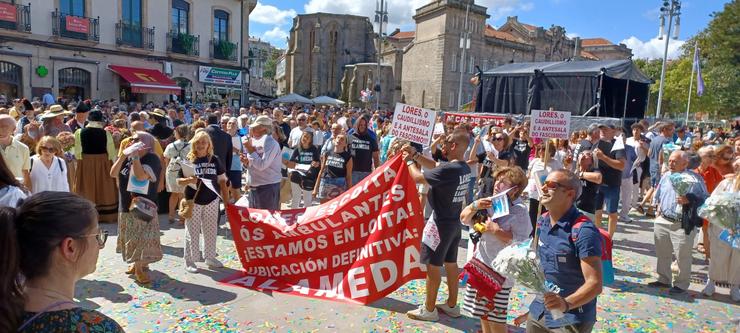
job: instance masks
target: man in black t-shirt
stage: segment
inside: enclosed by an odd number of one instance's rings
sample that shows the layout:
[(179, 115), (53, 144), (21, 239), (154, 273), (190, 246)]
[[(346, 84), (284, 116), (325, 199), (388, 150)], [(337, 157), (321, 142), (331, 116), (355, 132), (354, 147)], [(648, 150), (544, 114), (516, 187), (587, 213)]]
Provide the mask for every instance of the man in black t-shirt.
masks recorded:
[(379, 148), (376, 139), (371, 136), (368, 131), (368, 117), (364, 115), (357, 120), (356, 129), (350, 136), (350, 149), (353, 161), (352, 180), (352, 186), (358, 183), (373, 171), (373, 169), (380, 166), (379, 153)]
[[(438, 320), (438, 309), (453, 317), (460, 317), (460, 311), (457, 302), (458, 287), (457, 278), (458, 274), (457, 257), (458, 246), (461, 238), (461, 230), (460, 215), (472, 175), (471, 171), (464, 158), (470, 139), (468, 133), (456, 132), (444, 138), (442, 149), (449, 162), (442, 162), (436, 167), (422, 174), (415, 162), (420, 158), (420, 154), (411, 146), (404, 147), (404, 155), (409, 171), (410, 176), (418, 183), (430, 187), (429, 194), (429, 200), (433, 213), (424, 230), (425, 236), (421, 246), (421, 262), (425, 264), (427, 269), (426, 300), (418, 309), (407, 312), (408, 317), (418, 320), (433, 321)], [(445, 268), (449, 293), (447, 302), (442, 304), (435, 304), (439, 287), (441, 282), (441, 266)], [(427, 236), (434, 235), (436, 230), (437, 238)]]
[(605, 203), (609, 222), (608, 231), (611, 237), (615, 234), (618, 215), (617, 210), (618, 210), (622, 171), (626, 163), (626, 156), (623, 142), (616, 142), (614, 138), (614, 133), (615, 129), (614, 125), (600, 124), (601, 138), (594, 149), (594, 154), (599, 162), (597, 167), (602, 175), (602, 182), (597, 193), (596, 199), (595, 224), (599, 227), (601, 227), (603, 208)]
[(512, 138), (511, 151), (516, 165), (526, 171), (529, 165), (529, 156), (534, 143), (528, 134), (529, 125), (523, 124), (525, 125), (517, 125), (511, 133)]

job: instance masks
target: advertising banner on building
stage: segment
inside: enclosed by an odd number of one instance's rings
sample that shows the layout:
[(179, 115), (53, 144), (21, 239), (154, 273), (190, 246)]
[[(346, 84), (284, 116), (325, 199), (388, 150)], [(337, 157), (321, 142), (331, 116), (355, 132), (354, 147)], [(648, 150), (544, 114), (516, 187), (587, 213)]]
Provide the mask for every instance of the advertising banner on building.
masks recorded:
[(529, 135), (533, 138), (550, 139), (563, 139), (567, 140), (569, 138), (570, 128), (571, 113), (566, 111), (531, 110), (531, 116), (530, 131)]
[(391, 134), (397, 138), (406, 140), (420, 144), (427, 147), (431, 142), (435, 124), (436, 114), (434, 111), (400, 103), (397, 103), (395, 109), (392, 122)]
[(72, 16), (68, 14), (65, 18), (65, 27), (67, 31), (80, 33), (87, 34), (90, 32), (90, 21), (88, 18)]
[(3, 2), (0, 2), (0, 21), (13, 22), (17, 22), (17, 13), (16, 6), (12, 4)]
[(344, 194), (324, 204), (304, 209), (269, 211), (229, 205), (227, 213), (237, 251), (245, 271), (225, 279), (222, 283), (264, 291), (273, 291), (314, 298), (361, 304), (367, 304), (382, 298), (409, 281), (425, 277), (425, 266), (420, 263), (420, 246), (423, 228), (423, 215), (415, 185), (400, 155), (386, 163)]
[(233, 85), (240, 86), (242, 83), (242, 73), (240, 70), (232, 69), (227, 69), (214, 67), (204, 66), (199, 66), (199, 81), (205, 83), (209, 83), (225, 85)]
[(474, 125), (488, 125), (492, 124), (498, 126), (502, 126), (505, 119), (506, 118), (502, 116), (481, 114), (479, 113), (459, 113), (445, 112), (444, 117), (444, 122), (446, 123), (450, 122), (459, 123), (468, 123)]

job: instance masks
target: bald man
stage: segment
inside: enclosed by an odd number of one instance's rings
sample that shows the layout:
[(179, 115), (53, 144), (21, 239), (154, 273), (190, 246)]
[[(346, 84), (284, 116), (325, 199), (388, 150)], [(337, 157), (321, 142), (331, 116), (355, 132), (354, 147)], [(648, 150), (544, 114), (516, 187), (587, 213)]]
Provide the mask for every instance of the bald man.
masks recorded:
[(16, 122), (13, 117), (3, 114), (0, 117), (0, 154), (4, 160), (5, 164), (16, 179), (22, 179), (25, 187), (31, 189), (30, 174), (30, 152), (29, 147), (14, 138), (14, 134), (16, 127)]
[[(689, 162), (687, 153), (683, 151), (675, 151), (669, 156), (668, 164), (670, 172), (662, 176), (655, 192), (654, 201), (658, 208), (654, 226), (654, 238), (656, 250), (658, 280), (647, 284), (652, 287), (663, 288), (670, 288), (669, 293), (678, 295), (687, 293), (690, 283), (692, 260), (692, 250), (697, 231), (697, 227), (701, 226), (701, 219), (693, 218), (689, 212), (695, 211), (704, 201), (708, 196), (707, 190), (703, 178), (687, 168)], [(696, 182), (690, 183), (688, 193), (682, 196), (677, 194), (670, 179), (671, 174), (682, 174), (694, 178)], [(677, 259), (679, 271), (676, 277), (672, 279), (671, 263), (674, 253)], [(682, 206), (679, 210), (677, 203)]]

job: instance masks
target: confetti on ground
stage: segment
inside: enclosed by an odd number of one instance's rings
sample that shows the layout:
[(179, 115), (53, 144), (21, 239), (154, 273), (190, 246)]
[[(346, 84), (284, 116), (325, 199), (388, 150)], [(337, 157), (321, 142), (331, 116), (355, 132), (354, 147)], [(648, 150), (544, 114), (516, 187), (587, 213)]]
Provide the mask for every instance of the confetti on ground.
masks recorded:
[[(76, 297), (83, 306), (101, 311), (116, 320), (129, 332), (417, 332), (477, 332), (480, 328), (478, 320), (466, 317), (453, 319), (441, 314), (438, 323), (419, 322), (408, 319), (405, 313), (417, 307), (424, 299), (426, 283), (422, 280), (411, 281), (380, 301), (364, 306), (324, 301), (279, 294), (271, 294), (221, 285), (217, 281), (241, 269), (241, 264), (232, 244), (227, 226), (220, 226), (217, 248), (225, 269), (209, 270), (201, 262), (199, 274), (186, 273), (182, 258), (184, 228), (170, 225), (163, 219), (162, 228), (163, 260), (151, 265), (152, 284), (140, 286), (124, 273), (127, 267), (115, 252), (116, 225), (103, 225), (111, 234), (108, 247), (101, 252), (97, 271), (78, 283)], [(726, 288), (719, 287), (714, 297), (708, 298), (700, 294), (701, 284), (693, 283), (688, 296), (675, 298), (665, 291), (650, 288), (645, 285), (654, 279), (654, 250), (652, 246), (652, 226), (649, 221), (638, 219), (635, 223), (622, 225), (615, 237), (614, 259), (616, 282), (605, 289), (598, 301), (598, 321), (593, 332), (623, 333), (703, 332), (733, 332), (738, 324), (740, 305), (731, 301)], [(526, 312), (533, 295), (516, 286), (512, 291), (508, 314), (509, 332), (524, 332), (523, 328), (512, 327), (513, 319)], [(699, 254), (695, 252), (694, 277), (699, 283), (706, 278), (706, 264)], [(440, 303), (446, 301), (449, 289), (443, 282), (437, 299)], [(465, 249), (461, 248), (460, 257), (464, 259)]]

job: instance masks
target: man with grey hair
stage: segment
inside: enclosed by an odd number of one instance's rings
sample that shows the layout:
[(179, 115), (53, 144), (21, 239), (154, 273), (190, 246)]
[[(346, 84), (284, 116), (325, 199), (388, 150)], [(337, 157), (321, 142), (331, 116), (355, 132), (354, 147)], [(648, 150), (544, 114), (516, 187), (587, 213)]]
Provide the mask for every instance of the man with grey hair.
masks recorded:
[[(538, 250), (540, 263), (544, 269), (546, 279), (561, 288), (560, 293), (546, 293), (543, 299), (535, 299), (530, 305), (530, 311), (527, 323), (527, 332), (542, 333), (569, 326), (569, 332), (591, 332), (596, 321), (597, 297), (602, 292), (602, 241), (600, 233), (596, 226), (575, 207), (574, 202), (581, 194), (581, 181), (572, 171), (561, 169), (550, 173), (543, 184), (540, 202), (549, 210), (537, 220)], [(551, 313), (554, 309), (564, 313), (563, 318), (555, 320)]]
[[(708, 196), (706, 187), (702, 178), (693, 172), (687, 169), (688, 161), (688, 154), (681, 150), (672, 152), (668, 161), (669, 172), (662, 176), (655, 191), (653, 203), (657, 205), (657, 215), (654, 225), (654, 238), (656, 251), (658, 280), (647, 284), (652, 287), (670, 288), (670, 294), (685, 294), (690, 284), (692, 260), (692, 250), (697, 227), (701, 225), (701, 219), (694, 217), (696, 208), (701, 205)], [(682, 174), (694, 178), (696, 182), (688, 183), (689, 189), (686, 195), (681, 196), (677, 194), (670, 179), (672, 174)], [(675, 251), (678, 265), (678, 275), (672, 280), (671, 263)]]
[(282, 177), (281, 170), (282, 164), (280, 144), (272, 137), (272, 131), (273, 121), (267, 116), (263, 115), (256, 118), (254, 122), (250, 125), (249, 138), (244, 139), (244, 147), (247, 153), (240, 156), (241, 160), (247, 169), (247, 184), (249, 187), (249, 207), (254, 208), (270, 210), (276, 210), (280, 209), (279, 203), (280, 195), (280, 184)]

